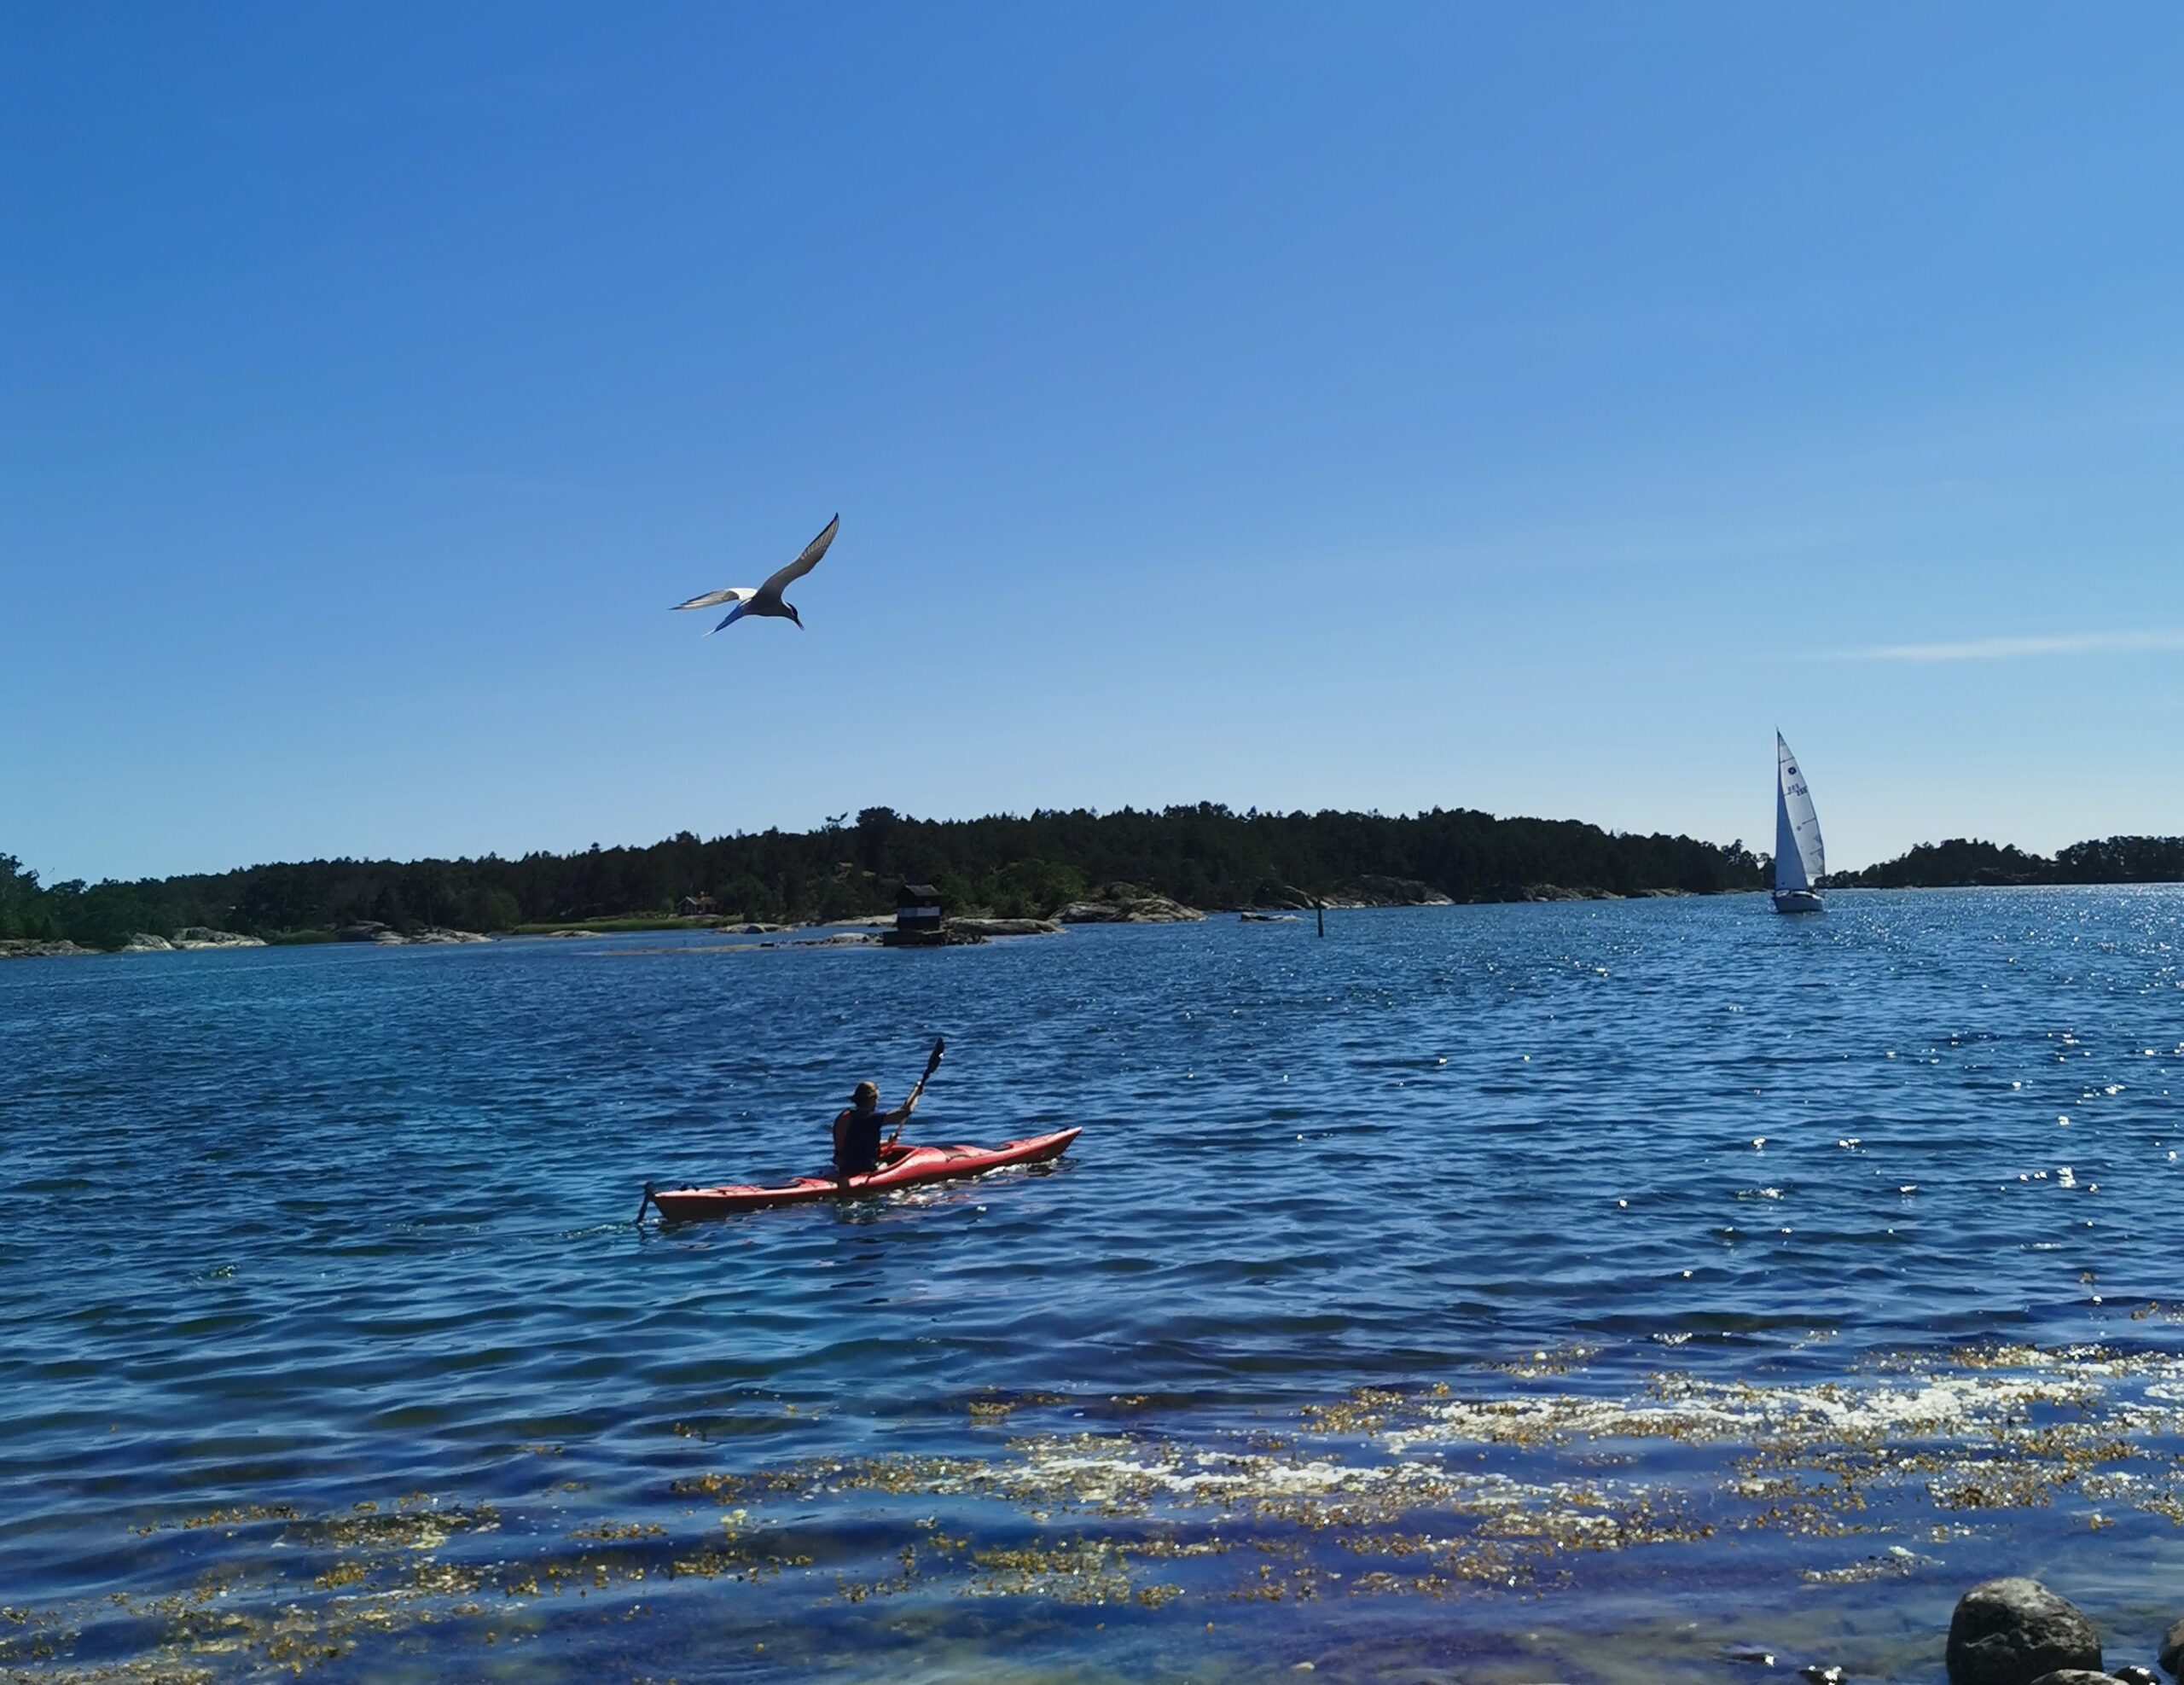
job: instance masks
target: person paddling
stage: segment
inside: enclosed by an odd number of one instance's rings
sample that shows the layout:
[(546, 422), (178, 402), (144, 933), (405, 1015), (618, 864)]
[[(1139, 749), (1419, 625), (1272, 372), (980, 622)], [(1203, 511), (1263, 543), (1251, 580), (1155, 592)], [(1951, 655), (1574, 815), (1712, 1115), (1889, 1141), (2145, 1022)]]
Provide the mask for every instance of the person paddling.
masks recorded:
[(879, 1108), (880, 1094), (876, 1084), (868, 1080), (857, 1084), (851, 1107), (838, 1114), (833, 1124), (834, 1163), (838, 1178), (845, 1183), (851, 1176), (868, 1173), (879, 1167), (881, 1129), (892, 1124), (898, 1129), (914, 1113), (925, 1087), (921, 1078), (901, 1106), (883, 1114)]
[[(923, 1072), (901, 1106), (883, 1113), (877, 1085), (868, 1080), (857, 1084), (851, 1107), (838, 1114), (833, 1124), (833, 1180), (815, 1175), (797, 1178), (784, 1189), (739, 1185), (662, 1191), (649, 1181), (645, 1184), (636, 1220), (642, 1224), (647, 1210), (657, 1206), (662, 1217), (718, 1213), (711, 1202), (725, 1197), (736, 1209), (851, 1194), (853, 1177), (871, 1176), (891, 1150), (944, 1058), (945, 1038), (935, 1038)], [(968, 1147), (923, 1153), (916, 1148), (903, 1148), (890, 1164), (903, 1170), (897, 1181), (926, 1181), (1007, 1163), (1041, 1161), (1060, 1154), (1078, 1132), (1073, 1129), (1015, 1142), (992, 1153)], [(880, 1132), (892, 1123), (896, 1131), (883, 1146)], [(685, 1195), (707, 1203), (695, 1209), (684, 1207)]]

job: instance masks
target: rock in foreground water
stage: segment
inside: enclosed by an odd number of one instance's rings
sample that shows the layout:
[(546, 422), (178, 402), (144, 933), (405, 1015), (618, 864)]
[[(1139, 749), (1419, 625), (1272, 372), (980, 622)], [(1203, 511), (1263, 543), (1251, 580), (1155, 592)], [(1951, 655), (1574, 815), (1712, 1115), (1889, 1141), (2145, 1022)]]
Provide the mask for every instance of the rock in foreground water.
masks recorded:
[(2160, 1665), (2174, 1677), (2184, 1680), (2184, 1620), (2180, 1620), (2170, 1626), (2164, 1636), (2158, 1657)]
[(2101, 1674), (2100, 1640), (2094, 1623), (2070, 1602), (2034, 1579), (2010, 1577), (1984, 1582), (1966, 1592), (1955, 1607), (1947, 1642), (1947, 1667), (1951, 1685), (2032, 1685), (2047, 1675), (2066, 1670)]
[(2065, 1669), (2049, 1672), (2040, 1676), (2031, 1685), (2119, 1685), (2115, 1676), (2104, 1672), (2082, 1669)]

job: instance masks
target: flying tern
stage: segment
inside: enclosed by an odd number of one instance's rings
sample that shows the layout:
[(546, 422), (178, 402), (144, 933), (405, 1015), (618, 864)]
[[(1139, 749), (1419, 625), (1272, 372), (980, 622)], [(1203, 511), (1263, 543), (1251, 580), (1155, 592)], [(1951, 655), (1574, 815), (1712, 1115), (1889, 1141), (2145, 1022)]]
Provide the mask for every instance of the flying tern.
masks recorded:
[(735, 604), (729, 613), (706, 636), (709, 636), (745, 616), (787, 618), (803, 629), (797, 608), (783, 601), (783, 592), (792, 584), (810, 572), (823, 556), (839, 530), (838, 514), (797, 557), (756, 588), (735, 587), (706, 592), (673, 607), (676, 611), (706, 608), (725, 603)]

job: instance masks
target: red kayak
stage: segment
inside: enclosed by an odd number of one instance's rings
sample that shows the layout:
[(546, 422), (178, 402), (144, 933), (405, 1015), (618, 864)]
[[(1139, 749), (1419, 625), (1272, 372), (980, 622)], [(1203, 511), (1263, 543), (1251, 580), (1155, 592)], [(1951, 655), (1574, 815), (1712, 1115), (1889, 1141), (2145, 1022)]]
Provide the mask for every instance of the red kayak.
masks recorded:
[(735, 1184), (649, 1192), (649, 1199), (664, 1220), (677, 1221), (721, 1216), (738, 1211), (880, 1193), (927, 1182), (971, 1177), (1002, 1166), (1050, 1161), (1064, 1153), (1080, 1131), (1076, 1127), (986, 1148), (970, 1145), (897, 1147), (883, 1150), (883, 1161), (877, 1170), (842, 1181), (832, 1177), (803, 1177), (777, 1186)]

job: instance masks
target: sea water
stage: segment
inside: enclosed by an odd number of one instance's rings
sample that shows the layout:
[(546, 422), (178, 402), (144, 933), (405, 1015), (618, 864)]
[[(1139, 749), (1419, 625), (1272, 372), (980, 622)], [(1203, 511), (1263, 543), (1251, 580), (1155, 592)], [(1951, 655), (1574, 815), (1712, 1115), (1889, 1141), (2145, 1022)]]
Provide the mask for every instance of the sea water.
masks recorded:
[[(944, 951), (736, 947), (716, 935), (142, 955), (0, 966), (0, 1672), (11, 1678), (1194, 1680), (1741, 1681), (1812, 1663), (1885, 1679), (1933, 1678), (1953, 1599), (1993, 1572), (2039, 1574), (2103, 1622), (2111, 1663), (2140, 1659), (2184, 1604), (2183, 893), (2167, 889), (1838, 893), (1821, 916), (1779, 918), (1763, 897), (1345, 912), (1293, 923), (1102, 928)], [(831, 1117), (866, 1077), (895, 1100), (942, 1033), (950, 1052), (909, 1134), (977, 1143), (1081, 1125), (1065, 1160), (878, 1200), (667, 1228), (634, 1223), (642, 1184), (769, 1178), (823, 1163)]]

